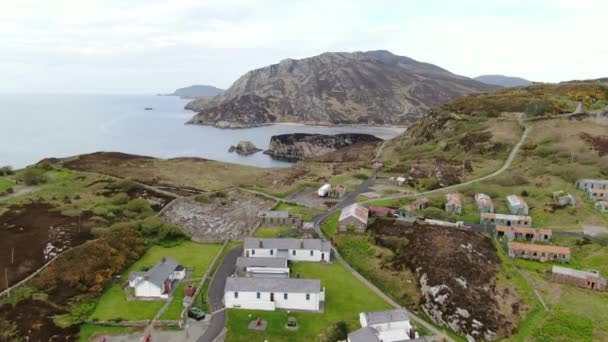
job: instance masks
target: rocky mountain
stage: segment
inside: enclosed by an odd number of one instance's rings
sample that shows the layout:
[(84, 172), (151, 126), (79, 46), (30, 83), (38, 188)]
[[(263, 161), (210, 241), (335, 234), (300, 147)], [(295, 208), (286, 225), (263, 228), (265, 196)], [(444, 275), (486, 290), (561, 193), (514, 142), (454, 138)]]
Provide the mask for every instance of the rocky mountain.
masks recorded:
[(494, 85), (504, 87), (509, 87), (526, 86), (534, 84), (532, 82), (523, 78), (500, 75), (483, 75), (473, 78), (480, 82), (485, 83), (490, 85)]
[(328, 135), (316, 134), (294, 133), (296, 134), (287, 134), (272, 136), (270, 141), (269, 148), (265, 153), (276, 159), (291, 161), (295, 161), (299, 160), (303, 157), (307, 159), (318, 157), (336, 150), (356, 144), (381, 142), (382, 140), (372, 135), (351, 133), (347, 134)]
[(228, 89), (214, 98), (191, 101), (185, 108), (200, 112), (188, 123), (213, 125), (220, 127), (250, 127), (279, 122), (300, 122), (312, 124), (405, 124), (420, 116), (426, 109), (461, 95), (494, 89), (495, 87), (450, 72), (434, 65), (417, 61), (407, 57), (395, 55), (387, 51), (350, 52), (327, 53), (299, 60), (287, 59), (273, 65), (250, 71), (242, 76)]
[(223, 92), (225, 90), (208, 85), (193, 85), (191, 86), (177, 89), (170, 95), (177, 96), (187, 99), (195, 99), (203, 97), (212, 97), (217, 95)]

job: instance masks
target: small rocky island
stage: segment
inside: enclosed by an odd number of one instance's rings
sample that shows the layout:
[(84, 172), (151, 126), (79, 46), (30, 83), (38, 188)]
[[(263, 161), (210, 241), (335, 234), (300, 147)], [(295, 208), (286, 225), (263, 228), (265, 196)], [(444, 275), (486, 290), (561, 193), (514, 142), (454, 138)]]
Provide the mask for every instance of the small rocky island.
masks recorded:
[(337, 150), (346, 147), (356, 144), (381, 142), (383, 140), (372, 135), (352, 133), (332, 135), (315, 134), (297, 133), (292, 134), (285, 134), (272, 136), (270, 141), (269, 148), (264, 153), (275, 159), (294, 162), (303, 158), (306, 159), (317, 157)]
[(249, 141), (240, 141), (235, 147), (234, 145), (229, 148), (228, 152), (232, 153), (235, 152), (240, 155), (246, 156), (257, 153), (258, 152), (263, 150), (258, 148), (251, 142)]

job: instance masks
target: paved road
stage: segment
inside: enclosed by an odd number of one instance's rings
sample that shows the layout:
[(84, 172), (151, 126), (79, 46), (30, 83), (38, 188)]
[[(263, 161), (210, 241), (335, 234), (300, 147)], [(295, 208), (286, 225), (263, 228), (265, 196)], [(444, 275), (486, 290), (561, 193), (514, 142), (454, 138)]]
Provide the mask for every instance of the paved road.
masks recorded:
[[(465, 182), (446, 187), (428, 191), (414, 194), (414, 196), (430, 195), (431, 194), (452, 190), (489, 179), (497, 176), (501, 174), (508, 169), (511, 165), (529, 134), (530, 130), (530, 126), (524, 126), (525, 128), (523, 133), (519, 141), (515, 146), (509, 155), (507, 159), (503, 165), (500, 169), (490, 174)], [(367, 202), (381, 200), (397, 199), (413, 196), (410, 194), (403, 195), (396, 195), (377, 198), (367, 200), (362, 202)]]
[[(408, 310), (404, 308), (361, 275), (344, 260), (336, 248), (332, 244), (332, 251), (335, 259), (343, 265), (348, 270), (367, 287), (382, 298), (391, 305), (396, 308), (403, 308), (413, 320), (417, 322), (434, 334), (441, 340), (446, 341), (453, 341), (450, 337), (446, 335), (429, 323)], [(326, 213), (315, 216), (313, 220), (316, 232), (324, 239), (328, 239), (324, 235), (321, 229), (321, 223), (327, 218), (339, 210), (355, 202), (357, 196), (362, 193), (369, 191), (369, 188), (373, 183), (376, 177), (375, 175), (364, 182), (354, 191), (345, 196), (343, 200)]]
[(226, 254), (221, 264), (216, 271), (215, 275), (211, 281), (208, 293), (208, 297), (210, 309), (213, 313), (207, 330), (198, 340), (198, 342), (212, 342), (220, 335), (226, 324), (227, 319), (227, 315), (223, 305), (224, 289), (227, 278), (234, 273), (236, 265), (236, 259), (243, 254), (243, 247), (241, 246), (236, 247)]

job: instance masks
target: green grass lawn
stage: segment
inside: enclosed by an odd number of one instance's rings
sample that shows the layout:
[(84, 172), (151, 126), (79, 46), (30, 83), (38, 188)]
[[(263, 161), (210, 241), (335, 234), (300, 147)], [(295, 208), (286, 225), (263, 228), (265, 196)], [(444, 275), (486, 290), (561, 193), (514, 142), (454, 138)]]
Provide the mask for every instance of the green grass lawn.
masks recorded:
[[(193, 277), (200, 277), (204, 275), (213, 260), (221, 248), (221, 244), (203, 244), (187, 241), (176, 246), (170, 247), (153, 246), (146, 252), (144, 256), (130, 267), (127, 271), (123, 273), (123, 279), (127, 279), (130, 272), (141, 270), (154, 265), (164, 256), (173, 258), (186, 267), (193, 269)], [(151, 319), (165, 303), (164, 301), (138, 301), (140, 300), (127, 301), (123, 290), (118, 284), (114, 284), (102, 295), (90, 319), (107, 320), (114, 320), (118, 319), (127, 320), (144, 320)], [(172, 315), (169, 317), (174, 317), (179, 305), (180, 307), (183, 297), (183, 287), (184, 283), (181, 283), (174, 297), (174, 303), (170, 304), (169, 311), (164, 315)]]
[(310, 208), (294, 204), (285, 203), (281, 203), (274, 209), (277, 211), (283, 211), (287, 210), (290, 214), (295, 215), (301, 215), (304, 222), (305, 221), (312, 221), (313, 217), (324, 212), (320, 209)]
[[(228, 310), (228, 341), (261, 341), (266, 339), (270, 341), (317, 341), (330, 325), (343, 320), (348, 324), (350, 331), (360, 328), (358, 318), (359, 312), (389, 309), (391, 306), (366, 287), (340, 264), (293, 263), (292, 272), (299, 272), (303, 278), (316, 278), (321, 279), (321, 283), (326, 289), (325, 313), (288, 313), (284, 311), (273, 312), (232, 309)], [(269, 322), (268, 329), (264, 332), (255, 332), (248, 329), (248, 323), (258, 317)], [(284, 328), (289, 315), (296, 317), (299, 329), (295, 331), (289, 331)]]
[(335, 235), (337, 231), (338, 221), (339, 218), (341, 213), (337, 212), (333, 214), (323, 222), (321, 227), (322, 231), (326, 236), (326, 237), (330, 239)]
[(180, 282), (178, 286), (174, 291), (172, 299), (167, 309), (160, 317), (161, 320), (179, 320), (182, 312), (184, 308), (183, 304), (184, 292), (185, 287), (188, 282)]
[(127, 334), (133, 331), (133, 327), (108, 326), (89, 324), (81, 324), (78, 340), (80, 342), (86, 342), (90, 341), (94, 338), (106, 335), (118, 335)]
[(95, 309), (90, 318), (92, 320), (108, 321), (113, 320), (131, 321), (146, 320), (152, 319), (159, 309), (164, 305), (165, 301), (160, 300), (156, 301), (143, 301), (137, 300), (127, 301), (123, 288), (117, 284), (113, 284), (101, 297)]
[(162, 256), (171, 257), (187, 268), (193, 269), (192, 277), (202, 277), (221, 248), (222, 244), (203, 244), (190, 241), (186, 241), (178, 245), (170, 247), (154, 246), (149, 249), (142, 258), (132, 265), (125, 274), (126, 277), (132, 271), (138, 271), (152, 266), (159, 262)]
[(8, 189), (14, 186), (14, 183), (8, 180), (1, 178), (0, 179), (0, 194), (5, 192)]
[(276, 237), (280, 235), (287, 234), (293, 231), (294, 231), (294, 229), (289, 227), (259, 227), (255, 233), (255, 237), (262, 238), (271, 238)]

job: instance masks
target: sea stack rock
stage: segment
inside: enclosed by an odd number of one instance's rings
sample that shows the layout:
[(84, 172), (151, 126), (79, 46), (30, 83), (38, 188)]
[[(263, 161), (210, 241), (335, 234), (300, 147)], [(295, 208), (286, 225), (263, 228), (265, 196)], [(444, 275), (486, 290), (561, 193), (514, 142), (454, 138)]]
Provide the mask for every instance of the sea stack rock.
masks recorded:
[(239, 155), (243, 155), (245, 156), (250, 155), (263, 150), (258, 148), (251, 142), (249, 141), (241, 141), (235, 146), (231, 146), (228, 151), (229, 152), (235, 152), (239, 154)]

